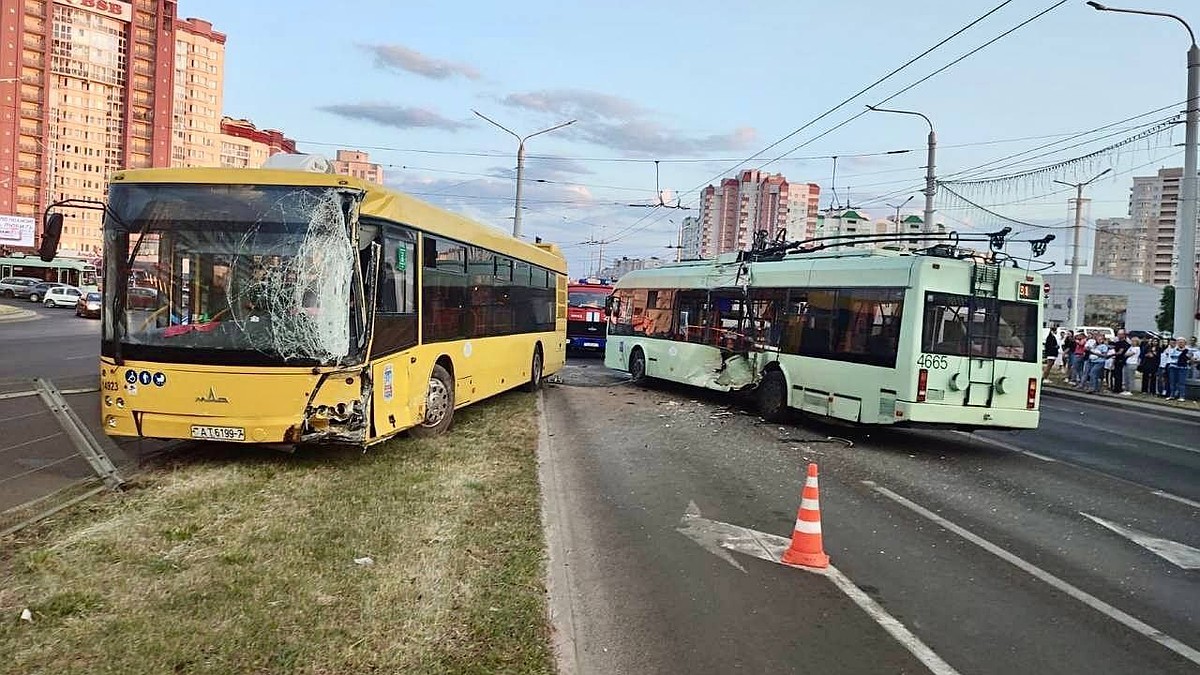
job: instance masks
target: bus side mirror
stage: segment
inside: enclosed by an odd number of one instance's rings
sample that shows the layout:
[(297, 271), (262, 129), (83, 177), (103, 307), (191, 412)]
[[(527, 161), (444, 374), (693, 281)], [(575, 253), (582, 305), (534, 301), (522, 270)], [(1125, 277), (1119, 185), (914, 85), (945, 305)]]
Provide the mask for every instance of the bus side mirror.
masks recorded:
[(62, 214), (56, 212), (48, 215), (45, 220), (43, 228), (42, 239), (38, 250), (39, 256), (43, 262), (49, 262), (53, 261), (57, 253), (60, 241), (63, 225), (64, 218)]
[(614, 295), (608, 295), (605, 300), (604, 313), (606, 317), (611, 316), (613, 312), (614, 299)]

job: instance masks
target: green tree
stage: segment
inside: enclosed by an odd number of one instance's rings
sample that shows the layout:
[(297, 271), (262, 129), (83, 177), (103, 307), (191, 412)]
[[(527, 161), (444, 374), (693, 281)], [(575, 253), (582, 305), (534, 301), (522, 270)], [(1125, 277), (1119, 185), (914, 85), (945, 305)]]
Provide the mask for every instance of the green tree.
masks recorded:
[(1159, 331), (1173, 331), (1175, 292), (1174, 286), (1168, 285), (1163, 288), (1160, 300), (1159, 311), (1156, 317), (1156, 323)]

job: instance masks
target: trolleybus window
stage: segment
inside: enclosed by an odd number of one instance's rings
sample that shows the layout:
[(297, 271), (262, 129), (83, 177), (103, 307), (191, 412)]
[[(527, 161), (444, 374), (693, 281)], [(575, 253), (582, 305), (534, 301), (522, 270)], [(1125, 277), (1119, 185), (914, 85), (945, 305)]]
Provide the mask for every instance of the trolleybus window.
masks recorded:
[(943, 293), (926, 293), (921, 350), (928, 353), (1035, 362), (1039, 347), (1036, 334), (1037, 306), (1026, 302), (1018, 302)]

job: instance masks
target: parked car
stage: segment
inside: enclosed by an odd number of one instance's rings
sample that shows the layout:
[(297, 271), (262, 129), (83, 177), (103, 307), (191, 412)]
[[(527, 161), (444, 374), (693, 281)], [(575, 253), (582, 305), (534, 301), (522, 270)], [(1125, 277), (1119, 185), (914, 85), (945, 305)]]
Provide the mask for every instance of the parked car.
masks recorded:
[(58, 282), (40, 282), (31, 287), (28, 297), (29, 301), (34, 303), (41, 302), (49, 291), (54, 288), (60, 287), (65, 285)]
[(1161, 334), (1155, 331), (1143, 330), (1128, 330), (1127, 335), (1131, 338), (1136, 337), (1142, 340), (1156, 340), (1162, 338)]
[(81, 294), (76, 303), (75, 310), (76, 316), (90, 318), (101, 318), (102, 296), (101, 292), (91, 291), (86, 293)]
[(45, 293), (43, 303), (47, 308), (68, 307), (74, 307), (83, 293), (77, 287), (62, 285), (51, 288)]
[(25, 298), (29, 297), (30, 292), (33, 287), (42, 281), (39, 279), (28, 277), (13, 276), (0, 279), (0, 296), (7, 298)]

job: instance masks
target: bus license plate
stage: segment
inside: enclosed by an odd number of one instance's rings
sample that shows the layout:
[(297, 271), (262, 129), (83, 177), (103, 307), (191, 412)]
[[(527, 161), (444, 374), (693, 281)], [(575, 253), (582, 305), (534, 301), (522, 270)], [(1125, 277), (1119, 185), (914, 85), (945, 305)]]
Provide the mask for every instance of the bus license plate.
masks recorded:
[(599, 347), (599, 343), (595, 342), (584, 342), (582, 346), (587, 347), (597, 348)]
[(209, 426), (199, 426), (193, 425), (191, 428), (191, 436), (196, 439), (219, 440), (245, 441), (244, 428)]

